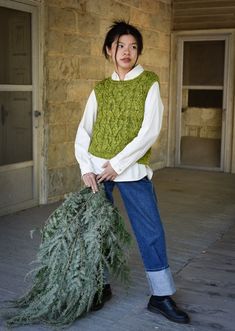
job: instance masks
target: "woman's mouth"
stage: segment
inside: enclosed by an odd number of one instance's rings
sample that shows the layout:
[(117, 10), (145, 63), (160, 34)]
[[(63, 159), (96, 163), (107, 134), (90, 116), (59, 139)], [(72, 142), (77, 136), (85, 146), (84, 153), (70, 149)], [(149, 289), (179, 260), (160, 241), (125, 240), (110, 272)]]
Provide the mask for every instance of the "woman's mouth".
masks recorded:
[(131, 59), (129, 58), (124, 58), (120, 60), (125, 63), (130, 63), (131, 61)]

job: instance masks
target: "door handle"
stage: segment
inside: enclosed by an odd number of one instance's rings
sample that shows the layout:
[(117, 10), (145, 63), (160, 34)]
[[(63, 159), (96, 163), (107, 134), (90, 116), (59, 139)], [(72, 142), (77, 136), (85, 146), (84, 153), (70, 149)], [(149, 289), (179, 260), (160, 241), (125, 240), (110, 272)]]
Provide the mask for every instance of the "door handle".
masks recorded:
[(34, 127), (35, 129), (39, 127), (39, 121), (40, 123), (39, 117), (41, 116), (41, 112), (37, 110), (36, 109), (33, 113), (35, 118), (34, 125)]
[(34, 111), (34, 116), (37, 117), (41, 116), (41, 112), (37, 110)]

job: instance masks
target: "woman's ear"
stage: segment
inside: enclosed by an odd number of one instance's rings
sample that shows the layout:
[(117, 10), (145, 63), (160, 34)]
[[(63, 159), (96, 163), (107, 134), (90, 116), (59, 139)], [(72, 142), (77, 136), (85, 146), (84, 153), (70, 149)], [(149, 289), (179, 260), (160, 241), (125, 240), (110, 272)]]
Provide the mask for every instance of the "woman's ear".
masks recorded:
[(111, 56), (111, 49), (107, 47), (109, 46), (106, 46), (106, 47), (106, 51), (109, 56)]

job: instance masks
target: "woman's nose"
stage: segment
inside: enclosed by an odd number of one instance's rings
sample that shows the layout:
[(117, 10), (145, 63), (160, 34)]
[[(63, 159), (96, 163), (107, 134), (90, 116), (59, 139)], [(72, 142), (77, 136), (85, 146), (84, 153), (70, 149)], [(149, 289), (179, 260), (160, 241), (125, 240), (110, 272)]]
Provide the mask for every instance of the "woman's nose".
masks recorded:
[(129, 54), (130, 53), (129, 48), (125, 48), (124, 50), (124, 54)]

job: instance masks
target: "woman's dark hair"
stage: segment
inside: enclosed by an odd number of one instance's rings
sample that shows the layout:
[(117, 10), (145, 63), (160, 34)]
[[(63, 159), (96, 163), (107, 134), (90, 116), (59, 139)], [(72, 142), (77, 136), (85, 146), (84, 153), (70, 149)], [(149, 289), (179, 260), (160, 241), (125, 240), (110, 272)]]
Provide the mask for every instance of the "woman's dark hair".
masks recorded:
[(114, 21), (106, 35), (102, 50), (103, 53), (107, 60), (109, 57), (106, 47), (110, 49), (112, 44), (117, 37), (118, 41), (119, 39), (122, 35), (126, 35), (130, 34), (131, 35), (136, 39), (137, 45), (137, 52), (138, 56), (142, 53), (143, 47), (143, 39), (141, 34), (139, 30), (125, 21), (119, 20), (121, 21)]

